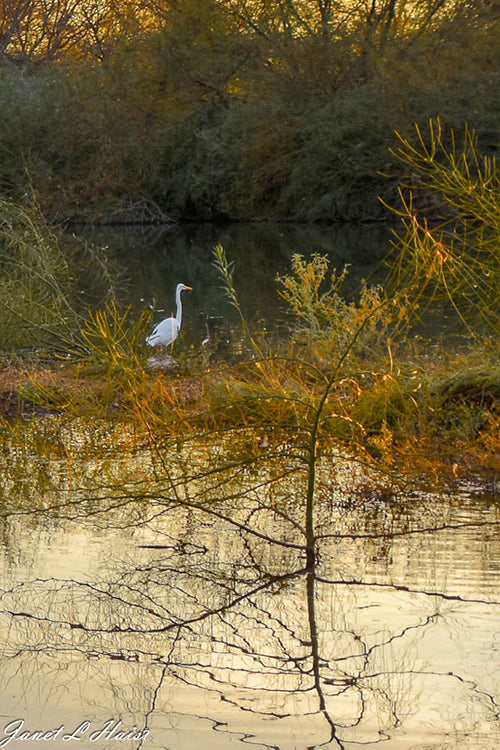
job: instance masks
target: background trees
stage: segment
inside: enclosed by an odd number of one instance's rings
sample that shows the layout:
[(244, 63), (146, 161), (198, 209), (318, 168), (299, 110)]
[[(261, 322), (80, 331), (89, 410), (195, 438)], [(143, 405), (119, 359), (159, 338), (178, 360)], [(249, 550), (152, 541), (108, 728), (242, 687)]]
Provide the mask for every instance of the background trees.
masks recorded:
[(358, 2), (255, 0), (105, 0), (6, 0), (0, 12), (0, 102), (4, 116), (0, 125), (0, 178), (3, 191), (24, 191), (29, 180), (39, 194), (43, 210), (53, 218), (130, 214), (131, 207), (149, 205), (171, 217), (292, 218), (319, 220), (373, 218), (380, 214), (379, 195), (390, 201), (404, 169), (389, 152), (395, 130), (408, 135), (415, 125), (440, 115), (445, 124), (460, 130), (466, 122), (477, 132), (480, 148), (492, 152), (498, 145), (500, 53), (497, 45), (500, 3), (451, 2), (444, 0), (362, 0)]

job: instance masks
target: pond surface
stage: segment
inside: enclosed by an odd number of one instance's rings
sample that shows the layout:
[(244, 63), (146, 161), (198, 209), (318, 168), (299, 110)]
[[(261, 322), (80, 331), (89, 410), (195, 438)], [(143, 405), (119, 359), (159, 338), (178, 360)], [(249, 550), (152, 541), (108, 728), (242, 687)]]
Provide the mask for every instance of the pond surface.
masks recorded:
[(98, 227), (93, 231), (85, 230), (85, 236), (98, 246), (109, 248), (122, 270), (119, 292), (122, 300), (136, 308), (152, 308), (155, 312), (155, 321), (173, 313), (175, 285), (182, 281), (193, 288), (193, 293), (184, 297), (183, 337), (186, 342), (196, 344), (215, 331), (229, 331), (238, 321), (236, 313), (226, 301), (217, 272), (214, 268), (212, 250), (218, 243), (223, 245), (229, 262), (234, 264), (234, 280), (243, 312), (253, 326), (274, 330), (286, 321), (285, 306), (278, 294), (276, 276), (290, 273), (292, 256), (297, 253), (308, 257), (316, 253), (328, 256), (332, 268), (340, 273), (347, 264), (351, 268), (345, 288), (347, 295), (357, 289), (361, 280), (369, 278), (380, 281), (387, 273), (380, 263), (390, 250), (391, 228), (385, 224), (357, 225), (295, 225), (262, 223), (221, 225), (207, 224), (155, 227)]
[(304, 538), (304, 495), (308, 477), (302, 458), (287, 447), (270, 445), (260, 461), (247, 461), (244, 444), (232, 439), (149, 446), (132, 431), (104, 425), (58, 424), (58, 459), (41, 422), (33, 425), (38, 441), (17, 442), (4, 437), (2, 454), (1, 639), (0, 747), (32, 747), (36, 739), (45, 747), (110, 747), (221, 750), (252, 747), (292, 750), (364, 747), (489, 750), (500, 747), (500, 507), (496, 489), (458, 483), (447, 491), (423, 491), (400, 481), (390, 484), (349, 457), (334, 453), (322, 459), (315, 490), (313, 557), (307, 566)]

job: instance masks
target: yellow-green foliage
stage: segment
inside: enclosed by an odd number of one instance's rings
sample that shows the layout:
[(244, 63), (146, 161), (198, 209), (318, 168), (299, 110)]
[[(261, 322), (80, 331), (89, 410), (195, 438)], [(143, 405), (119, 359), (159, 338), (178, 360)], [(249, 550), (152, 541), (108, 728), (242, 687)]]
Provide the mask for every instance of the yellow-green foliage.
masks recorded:
[(76, 351), (84, 359), (101, 365), (110, 373), (122, 371), (127, 368), (134, 367), (142, 368), (138, 352), (138, 346), (144, 337), (152, 316), (149, 311), (143, 311), (137, 320), (132, 320), (130, 307), (122, 312), (118, 308), (115, 302), (111, 300), (104, 309), (89, 313), (89, 317), (81, 331), (83, 346)]
[(369, 433), (374, 433), (389, 428), (398, 430), (400, 435), (411, 419), (416, 417), (419, 405), (415, 395), (419, 382), (398, 374), (388, 372), (380, 373), (372, 372), (360, 391), (359, 396), (352, 408), (353, 418), (362, 424)]
[(277, 277), (281, 285), (280, 294), (290, 307), (295, 317), (292, 333), (294, 340), (306, 346), (310, 354), (333, 365), (348, 352), (359, 357), (373, 357), (381, 353), (387, 355), (395, 325), (406, 323), (407, 315), (406, 298), (398, 296), (389, 301), (381, 287), (362, 284), (357, 301), (348, 301), (340, 294), (348, 272), (346, 267), (339, 276), (335, 270), (328, 276), (328, 258), (315, 253), (308, 261), (298, 253), (292, 258), (292, 275)]
[(34, 197), (18, 201), (0, 196), (0, 346), (5, 349), (20, 347), (50, 347), (51, 351), (66, 351), (69, 342), (74, 341), (82, 324), (88, 293), (93, 301), (99, 295), (104, 299), (114, 295), (115, 280), (110, 259), (105, 249), (95, 247), (74, 237), (66, 238), (48, 224)]
[(292, 269), (293, 275), (279, 276), (277, 280), (281, 285), (280, 295), (287, 302), (299, 323), (298, 329), (302, 325), (311, 332), (321, 332), (328, 328), (336, 321), (347, 316), (349, 306), (341, 297), (339, 291), (347, 275), (347, 267), (339, 277), (335, 270), (330, 276), (330, 288), (320, 291), (328, 272), (328, 258), (319, 254), (313, 254), (310, 260), (305, 259), (301, 254), (294, 254), (292, 261)]
[(443, 377), (433, 383), (434, 397), (438, 417), (443, 426), (459, 438), (472, 441), (476, 439), (483, 430), (500, 429), (500, 367), (496, 364), (489, 364), (486, 360), (483, 367), (464, 367), (450, 375)]
[(453, 130), (446, 134), (442, 122), (430, 122), (428, 135), (417, 127), (414, 142), (400, 136), (400, 148), (394, 153), (412, 170), (414, 190), (407, 196), (401, 190), (401, 208), (394, 211), (401, 217), (403, 228), (396, 243), (397, 257), (394, 266), (395, 285), (411, 288), (416, 296), (447, 299), (470, 334), (485, 334), (498, 338), (500, 331), (500, 267), (499, 263), (500, 231), (500, 179), (496, 158), (479, 153), (476, 135), (466, 126), (463, 138), (459, 141)]
[(0, 332), (3, 346), (40, 345), (69, 334), (75, 327), (77, 315), (72, 303), (73, 284), (72, 273), (55, 233), (48, 226), (35, 203), (22, 203), (0, 197)]

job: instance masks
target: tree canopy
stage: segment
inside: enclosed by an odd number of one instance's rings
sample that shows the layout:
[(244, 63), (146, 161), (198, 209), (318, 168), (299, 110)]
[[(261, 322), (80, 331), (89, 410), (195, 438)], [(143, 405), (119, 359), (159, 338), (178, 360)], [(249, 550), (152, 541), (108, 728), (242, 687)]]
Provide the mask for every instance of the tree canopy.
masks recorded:
[(438, 115), (447, 126), (459, 130), (467, 123), (477, 134), (480, 148), (492, 151), (498, 146), (500, 53), (498, 43), (500, 3), (440, 0), (163, 0), (5, 0), (0, 11), (0, 103), (5, 117), (0, 125), (0, 176), (3, 190), (18, 192), (34, 186), (44, 210), (54, 218), (129, 211), (131, 206), (149, 204), (172, 218), (195, 217), (333, 219), (377, 218), (382, 210), (377, 197), (390, 201), (403, 177), (401, 164), (390, 154), (395, 129), (404, 135)]

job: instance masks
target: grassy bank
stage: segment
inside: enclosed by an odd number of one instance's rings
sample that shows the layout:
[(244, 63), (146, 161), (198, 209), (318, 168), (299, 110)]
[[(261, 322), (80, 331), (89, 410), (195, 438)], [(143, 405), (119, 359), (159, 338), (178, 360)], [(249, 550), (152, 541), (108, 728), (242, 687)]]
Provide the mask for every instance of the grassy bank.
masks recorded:
[(196, 353), (180, 353), (178, 368), (166, 371), (148, 368), (146, 353), (106, 363), (102, 361), (38, 363), (5, 362), (0, 375), (0, 409), (4, 431), (21, 435), (27, 420), (50, 417), (48, 432), (56, 435), (61, 423), (74, 421), (88, 424), (106, 422), (133, 428), (139, 441), (159, 445), (176, 438), (182, 442), (231, 435), (232, 450), (240, 459), (270, 453), (271, 459), (282, 450), (305, 451), (313, 429), (321, 453), (335, 448), (389, 474), (433, 477), (454, 481), (458, 477), (496, 476), (500, 468), (500, 369), (492, 347), (475, 345), (454, 353), (435, 344), (431, 349), (417, 338), (393, 347), (385, 338), (378, 351), (353, 350), (340, 367), (332, 367), (331, 350), (325, 352), (325, 341), (312, 341), (307, 352), (303, 341), (283, 341), (279, 351), (265, 351), (265, 343), (254, 341), (261, 354), (237, 365), (218, 362), (202, 369)]

